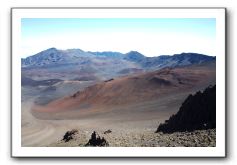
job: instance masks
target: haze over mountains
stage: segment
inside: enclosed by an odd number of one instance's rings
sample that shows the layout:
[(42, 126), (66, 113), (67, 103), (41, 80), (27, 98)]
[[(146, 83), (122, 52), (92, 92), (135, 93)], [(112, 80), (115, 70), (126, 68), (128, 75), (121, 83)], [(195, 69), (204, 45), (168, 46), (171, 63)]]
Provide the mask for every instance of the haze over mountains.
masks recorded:
[(125, 54), (117, 52), (88, 52), (78, 49), (59, 50), (55, 48), (51, 48), (21, 60), (22, 65), (23, 77), (30, 77), (36, 80), (39, 79), (43, 80), (51, 77), (54, 79), (64, 79), (62, 80), (75, 79), (79, 80), (82, 79), (99, 79), (104, 80), (119, 76), (120, 75), (125, 75), (129, 74), (152, 70), (156, 70), (168, 67), (185, 66), (195, 64), (200, 64), (215, 61), (215, 57), (194, 53), (186, 53), (176, 54), (172, 56), (167, 55), (155, 57), (147, 57), (136, 51), (131, 51)]

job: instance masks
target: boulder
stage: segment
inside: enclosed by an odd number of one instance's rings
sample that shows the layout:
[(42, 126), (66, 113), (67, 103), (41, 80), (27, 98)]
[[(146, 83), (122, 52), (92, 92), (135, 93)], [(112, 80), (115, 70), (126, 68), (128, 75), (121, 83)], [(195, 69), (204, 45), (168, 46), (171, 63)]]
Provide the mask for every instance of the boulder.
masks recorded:
[(104, 146), (109, 146), (109, 144), (104, 138), (103, 136), (102, 138), (98, 135), (99, 134), (94, 131), (91, 135), (91, 137), (88, 142), (85, 146), (101, 146), (99, 147)]
[(107, 129), (104, 133), (104, 134), (108, 134), (112, 132), (110, 129), (108, 131)]
[(70, 131), (68, 131), (66, 132), (62, 140), (65, 142), (67, 142), (73, 139), (75, 134), (78, 133), (78, 130), (74, 129)]

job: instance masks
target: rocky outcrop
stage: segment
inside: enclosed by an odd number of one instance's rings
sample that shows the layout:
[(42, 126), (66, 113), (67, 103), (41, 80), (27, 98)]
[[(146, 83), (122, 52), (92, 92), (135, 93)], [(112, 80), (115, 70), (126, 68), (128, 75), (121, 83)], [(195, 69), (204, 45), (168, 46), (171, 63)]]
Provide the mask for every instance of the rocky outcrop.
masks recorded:
[(78, 131), (79, 130), (72, 129), (74, 130), (68, 131), (66, 132), (62, 140), (65, 142), (67, 142), (73, 139), (76, 133), (77, 135)]
[(88, 142), (85, 146), (99, 146), (100, 147), (105, 146), (109, 146), (109, 144), (104, 138), (103, 136), (102, 138), (98, 135), (99, 134), (94, 131), (91, 135), (91, 137)]
[(199, 91), (194, 95), (189, 95), (180, 108), (177, 114), (173, 115), (168, 119), (170, 120), (166, 120), (165, 123), (160, 124), (156, 132), (171, 133), (179, 131), (190, 131), (207, 129), (211, 129), (216, 128), (216, 86), (211, 86), (207, 88), (206, 88), (204, 92), (203, 93)]
[(105, 131), (104, 134), (107, 134), (112, 133), (112, 130), (109, 129)]

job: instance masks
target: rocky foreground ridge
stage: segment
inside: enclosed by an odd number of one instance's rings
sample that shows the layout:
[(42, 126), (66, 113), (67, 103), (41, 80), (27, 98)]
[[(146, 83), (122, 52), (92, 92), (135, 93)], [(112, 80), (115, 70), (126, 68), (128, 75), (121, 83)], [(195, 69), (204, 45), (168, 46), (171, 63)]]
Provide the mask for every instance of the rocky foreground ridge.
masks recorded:
[[(151, 131), (145, 131), (141, 132), (131, 131), (122, 132), (118, 131), (116, 133), (113, 129), (111, 133), (105, 134), (102, 132), (96, 133), (102, 138), (106, 140), (106, 145), (98, 145), (96, 146), (117, 147), (216, 147), (216, 129), (209, 129), (207, 130), (198, 130), (191, 132), (177, 132), (169, 134), (165, 134), (160, 132), (159, 133), (155, 133)], [(88, 142), (91, 137), (91, 133), (84, 131), (78, 131), (78, 133), (74, 135), (74, 137), (67, 142), (63, 140), (59, 140), (59, 141), (48, 146), (52, 147), (91, 147), (94, 145), (88, 145)]]

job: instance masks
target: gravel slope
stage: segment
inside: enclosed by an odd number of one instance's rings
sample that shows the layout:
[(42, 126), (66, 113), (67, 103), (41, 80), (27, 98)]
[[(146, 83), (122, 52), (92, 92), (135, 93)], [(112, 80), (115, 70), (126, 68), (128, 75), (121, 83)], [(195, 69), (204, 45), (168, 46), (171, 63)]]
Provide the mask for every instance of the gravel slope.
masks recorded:
[[(101, 130), (97, 133), (101, 136), (99, 137), (104, 137), (109, 144), (110, 147), (216, 147), (216, 129), (210, 129), (208, 130), (198, 130), (191, 132), (178, 132), (170, 134), (156, 133), (149, 131), (140, 131), (142, 132), (134, 131), (128, 131), (124, 132), (118, 131), (114, 132), (112, 129), (112, 132), (108, 134), (104, 134)], [(74, 135), (72, 140), (66, 142), (59, 140), (55, 143), (48, 145), (51, 147), (76, 147), (83, 146), (87, 143), (90, 138), (90, 133), (87, 131), (80, 131)]]

